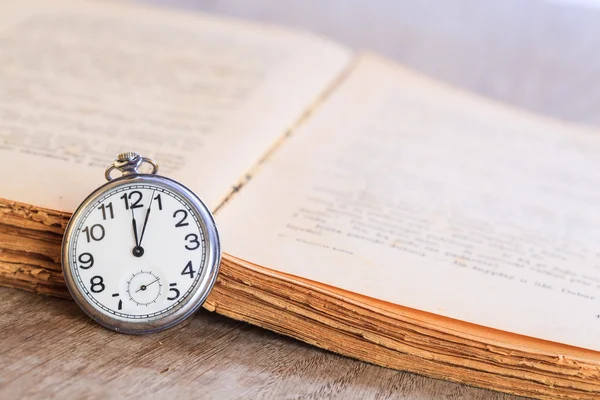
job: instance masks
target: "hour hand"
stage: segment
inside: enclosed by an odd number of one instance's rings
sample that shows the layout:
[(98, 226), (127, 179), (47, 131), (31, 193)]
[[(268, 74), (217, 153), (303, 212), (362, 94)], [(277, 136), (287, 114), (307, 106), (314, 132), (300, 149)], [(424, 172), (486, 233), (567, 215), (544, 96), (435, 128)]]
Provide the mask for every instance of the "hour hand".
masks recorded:
[(141, 257), (143, 255), (144, 251), (139, 242), (137, 227), (137, 223), (135, 218), (133, 208), (132, 211), (132, 224), (135, 241), (135, 246), (132, 251), (133, 255), (137, 257)]

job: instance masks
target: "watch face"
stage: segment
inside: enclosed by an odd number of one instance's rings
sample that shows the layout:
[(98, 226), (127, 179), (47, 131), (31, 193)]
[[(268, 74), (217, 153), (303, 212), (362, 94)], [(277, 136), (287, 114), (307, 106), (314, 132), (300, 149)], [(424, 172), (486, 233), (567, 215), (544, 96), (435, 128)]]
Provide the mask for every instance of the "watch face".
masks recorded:
[(80, 306), (92, 317), (107, 327), (125, 332), (142, 333), (164, 329), (186, 318), (201, 305), (214, 283), (220, 257), (218, 238), (212, 217), (202, 202), (190, 191), (180, 184), (162, 177), (140, 175), (112, 181), (88, 197), (76, 212), (69, 224), (63, 245), (63, 265), (68, 266), (65, 276), (69, 289)]

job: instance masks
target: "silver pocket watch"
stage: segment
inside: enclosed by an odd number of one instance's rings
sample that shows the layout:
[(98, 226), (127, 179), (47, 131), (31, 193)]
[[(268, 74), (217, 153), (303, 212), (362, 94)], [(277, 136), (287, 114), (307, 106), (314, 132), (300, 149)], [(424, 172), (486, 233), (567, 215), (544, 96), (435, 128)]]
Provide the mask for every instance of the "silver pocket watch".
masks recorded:
[[(79, 306), (92, 318), (106, 327), (120, 332), (141, 334), (154, 332), (169, 328), (190, 316), (203, 304), (214, 284), (218, 273), (221, 255), (218, 232), (211, 212), (193, 192), (174, 180), (157, 175), (158, 165), (155, 161), (131, 152), (122, 154), (106, 169), (105, 176), (108, 182), (91, 193), (76, 210), (67, 226), (62, 245), (62, 267), (68, 289)], [(146, 163), (153, 168), (150, 174), (139, 173), (139, 167)], [(117, 170), (123, 175), (114, 179), (111, 174)]]

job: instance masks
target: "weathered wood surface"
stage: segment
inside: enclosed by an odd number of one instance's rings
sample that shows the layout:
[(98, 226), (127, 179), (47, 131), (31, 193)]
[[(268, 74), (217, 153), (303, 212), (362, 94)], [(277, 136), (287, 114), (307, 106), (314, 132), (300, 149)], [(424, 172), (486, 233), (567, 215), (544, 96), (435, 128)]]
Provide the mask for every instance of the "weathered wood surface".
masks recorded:
[[(515, 397), (376, 367), (328, 353), (271, 333), (204, 312), (193, 318), (189, 325), (147, 337), (123, 336), (101, 329), (85, 317), (72, 303), (8, 289), (0, 289), (0, 359), (5, 367), (0, 371), (0, 397), (78, 397), (100, 398), (107, 394), (136, 397), (159, 396), (213, 398), (421, 398), (474, 398), (511, 399)], [(358, 48), (371, 48), (441, 79), (514, 104), (562, 118), (593, 124), (599, 124), (600, 84), (594, 83), (600, 64), (597, 40), (600, 35), (600, 13), (576, 7), (567, 7), (540, 1), (472, 1), (455, 0), (444, 2), (343, 1), (319, 2), (314, 0), (298, 2), (257, 1), (253, 2), (211, 1), (187, 2), (182, 0), (170, 2), (182, 6), (303, 27), (332, 36)]]
[(14, 399), (27, 397), (45, 399), (87, 398), (94, 399), (119, 398), (150, 398), (155, 397), (213, 399), (244, 398), (294, 398), (311, 399), (334, 398), (342, 399), (361, 398), (398, 399), (483, 398), (497, 400), (515, 399), (511, 396), (382, 368), (329, 353), (255, 327), (202, 311), (186, 324), (158, 334), (143, 336), (122, 335), (101, 328), (84, 315), (72, 301), (40, 296), (14, 289), (0, 288), (0, 357), (3, 367), (0, 373), (0, 398)]

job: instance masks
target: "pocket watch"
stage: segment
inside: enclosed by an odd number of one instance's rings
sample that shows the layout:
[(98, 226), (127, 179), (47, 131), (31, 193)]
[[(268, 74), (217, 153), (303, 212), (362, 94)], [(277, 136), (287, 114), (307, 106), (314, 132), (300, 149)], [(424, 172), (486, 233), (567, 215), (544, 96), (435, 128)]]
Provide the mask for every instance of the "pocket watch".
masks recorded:
[[(177, 181), (157, 175), (158, 165), (155, 161), (132, 152), (119, 155), (104, 173), (108, 182), (91, 193), (75, 211), (67, 226), (62, 245), (62, 267), (67, 286), (76, 303), (92, 318), (106, 327), (120, 332), (141, 334), (154, 332), (169, 328), (189, 317), (201, 306), (215, 283), (221, 258), (219, 235), (211, 212), (193, 192)], [(138, 171), (143, 164), (153, 168), (147, 175)], [(117, 171), (122, 174), (117, 179), (111, 176)]]

